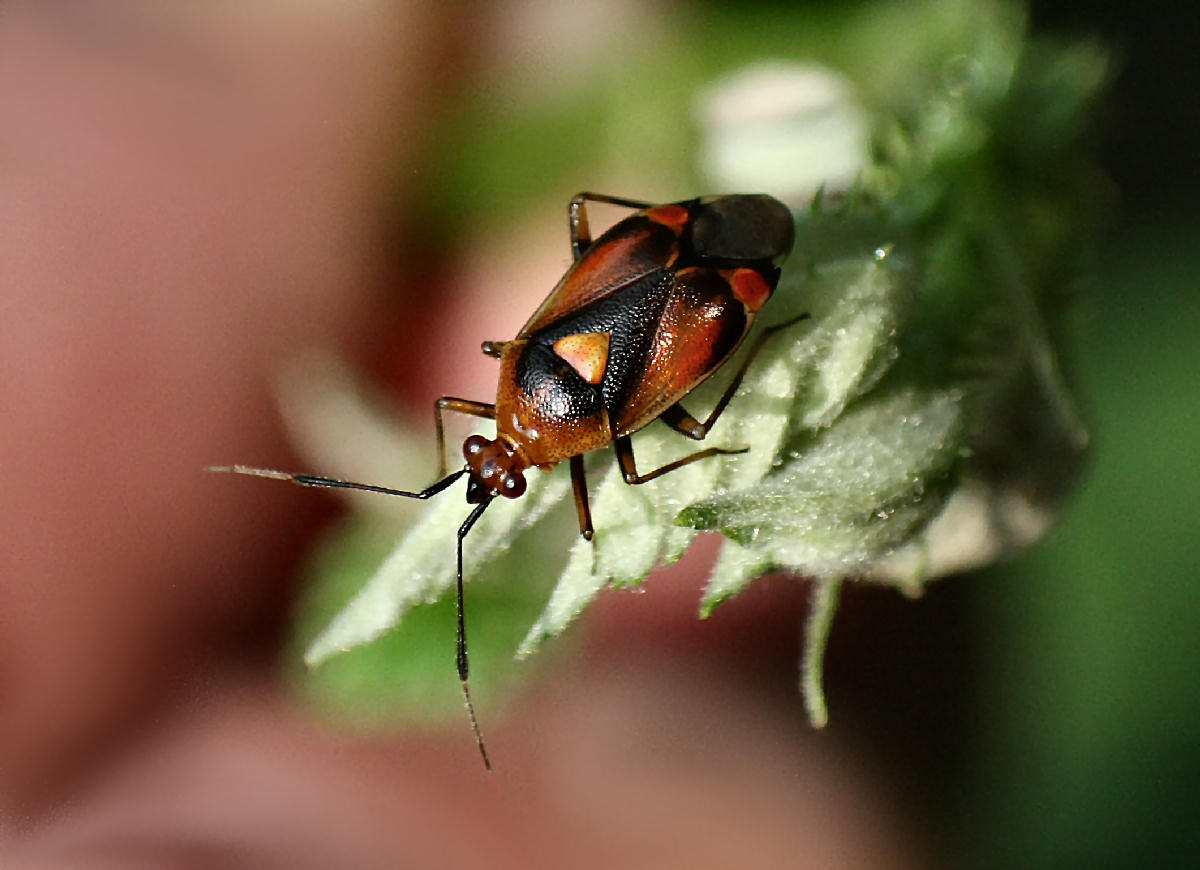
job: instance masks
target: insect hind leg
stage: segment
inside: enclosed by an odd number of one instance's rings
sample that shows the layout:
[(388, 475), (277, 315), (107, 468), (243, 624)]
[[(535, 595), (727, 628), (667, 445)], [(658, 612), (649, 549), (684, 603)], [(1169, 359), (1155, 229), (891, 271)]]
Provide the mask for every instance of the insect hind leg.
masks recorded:
[(573, 256), (575, 261), (579, 260), (592, 242), (586, 207), (587, 202), (599, 202), (638, 210), (648, 208), (653, 204), (640, 201), (602, 194), (582, 192), (572, 198), (569, 205), (569, 224)]
[(730, 455), (748, 452), (749, 448), (727, 448), (711, 447), (686, 456), (643, 474), (637, 471), (630, 436), (624, 436), (615, 440), (614, 444), (618, 460), (625, 482), (632, 485), (643, 484), (698, 460), (716, 455)]
[[(669, 407), (658, 418), (680, 433), (695, 440), (703, 440), (716, 422), (738, 389), (748, 369), (767, 340), (776, 333), (808, 318), (810, 314), (804, 313), (785, 322), (768, 327), (759, 335), (715, 407), (703, 423), (696, 420), (678, 403)], [(614, 445), (625, 482), (634, 485), (645, 483), (695, 461), (715, 455), (738, 454), (748, 452), (749, 448), (708, 448), (678, 459), (642, 475), (637, 471), (630, 436), (615, 439)]]
[(787, 321), (765, 328), (757, 338), (714, 408), (703, 423), (696, 420), (678, 403), (669, 407), (660, 415), (660, 419), (669, 426), (687, 437), (703, 441), (739, 388), (746, 373), (765, 343), (776, 333), (808, 318), (809, 314), (805, 313)]

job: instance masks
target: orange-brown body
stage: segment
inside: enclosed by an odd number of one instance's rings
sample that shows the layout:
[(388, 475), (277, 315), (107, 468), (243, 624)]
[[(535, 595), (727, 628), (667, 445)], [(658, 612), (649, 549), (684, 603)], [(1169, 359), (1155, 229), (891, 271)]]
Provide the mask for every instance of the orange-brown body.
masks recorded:
[(791, 250), (792, 221), (785, 207), (770, 197), (737, 195), (644, 208), (620, 222), (584, 250), (577, 244), (578, 260), (512, 341), (491, 345), (500, 359), (499, 383), (494, 410), (498, 435), (491, 441), (476, 436), (463, 446), (468, 469), (485, 490), (514, 498), (525, 490), (521, 470), (534, 465), (547, 470), (561, 461), (601, 448), (648, 425), (703, 382), (736, 350), (779, 280), (777, 262)]

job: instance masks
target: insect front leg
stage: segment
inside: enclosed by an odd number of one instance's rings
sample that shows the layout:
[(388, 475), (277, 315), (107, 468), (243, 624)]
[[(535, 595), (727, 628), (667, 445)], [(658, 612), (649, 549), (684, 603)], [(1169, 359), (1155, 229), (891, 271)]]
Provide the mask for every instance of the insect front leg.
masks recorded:
[(586, 201), (600, 202), (638, 210), (649, 208), (652, 204), (634, 200), (602, 194), (583, 192), (573, 197), (569, 206), (569, 223), (572, 249), (574, 260), (578, 261), (592, 242), (586, 208)]
[(439, 478), (444, 477), (446, 466), (445, 456), (443, 411), (451, 411), (485, 419), (495, 419), (495, 408), (493, 404), (447, 396), (436, 399), (435, 406), (436, 436), (439, 474)]
[(580, 531), (581, 536), (588, 540), (593, 539), (594, 531), (591, 516), (583, 458), (581, 454), (570, 458), (570, 468)]

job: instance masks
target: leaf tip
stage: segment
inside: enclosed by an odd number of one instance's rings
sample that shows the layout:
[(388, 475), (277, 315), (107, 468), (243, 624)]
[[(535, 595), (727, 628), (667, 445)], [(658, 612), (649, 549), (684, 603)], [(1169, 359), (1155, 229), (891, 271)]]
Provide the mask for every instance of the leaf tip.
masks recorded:
[(801, 668), (801, 691), (805, 708), (810, 725), (815, 729), (823, 729), (828, 723), (829, 716), (823, 683), (823, 663), (833, 617), (836, 612), (843, 580), (839, 576), (816, 579), (805, 632), (804, 650)]
[(334, 655), (342, 650), (332, 649), (318, 641), (313, 643), (303, 654), (303, 663), (306, 669), (310, 671), (314, 669), (322, 664)]

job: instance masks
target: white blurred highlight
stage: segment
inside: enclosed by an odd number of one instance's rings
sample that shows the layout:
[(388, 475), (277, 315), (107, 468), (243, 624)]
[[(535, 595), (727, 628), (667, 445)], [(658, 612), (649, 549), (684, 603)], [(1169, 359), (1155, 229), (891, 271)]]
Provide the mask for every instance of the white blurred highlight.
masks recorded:
[(867, 116), (856, 100), (849, 80), (828, 68), (813, 64), (770, 62), (749, 66), (717, 82), (698, 96), (696, 110), (701, 126), (702, 144), (700, 166), (715, 191), (767, 191), (796, 207), (803, 206), (822, 185), (831, 192), (848, 188), (867, 165), (869, 144)]

